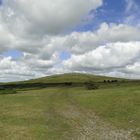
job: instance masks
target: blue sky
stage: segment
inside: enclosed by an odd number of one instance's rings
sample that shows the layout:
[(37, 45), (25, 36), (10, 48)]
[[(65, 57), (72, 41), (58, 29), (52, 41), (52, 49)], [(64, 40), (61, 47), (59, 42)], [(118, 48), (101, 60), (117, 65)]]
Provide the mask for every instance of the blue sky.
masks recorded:
[(3, 52), (3, 54), (2, 55), (6, 57), (12, 57), (14, 59), (18, 59), (23, 56), (23, 53), (21, 51), (15, 50), (8, 50), (10, 51)]
[(67, 51), (63, 51), (59, 53), (61, 54), (59, 56), (61, 60), (66, 60), (70, 58), (71, 56), (71, 54)]
[(81, 26), (78, 25), (76, 29), (78, 31), (82, 31), (93, 30), (97, 29), (102, 22), (112, 23), (116, 22), (114, 23), (119, 23), (123, 22), (123, 20), (125, 16), (125, 10), (126, 4), (125, 0), (104, 0), (104, 4), (99, 8), (96, 11), (96, 13), (94, 10), (90, 12), (91, 17), (93, 16), (91, 15), (94, 15), (93, 18), (91, 18), (91, 20), (84, 25), (81, 23)]
[[(96, 10), (91, 11), (89, 15), (91, 15), (92, 18), (87, 22), (87, 19), (85, 23), (81, 22), (81, 24), (77, 26), (74, 30), (79, 31), (88, 31), (95, 30), (99, 27), (102, 22), (110, 23), (114, 23), (118, 24), (120, 23), (124, 23), (125, 18), (128, 16), (133, 15), (135, 16), (135, 19), (136, 21), (138, 17), (139, 19), (140, 14), (139, 10), (140, 6), (140, 0), (132, 0), (138, 7), (138, 9), (134, 9), (136, 8), (132, 7), (131, 11), (127, 12), (126, 11), (127, 4), (125, 0), (104, 0), (104, 4), (95, 11)], [(135, 20), (134, 22), (136, 22)]]

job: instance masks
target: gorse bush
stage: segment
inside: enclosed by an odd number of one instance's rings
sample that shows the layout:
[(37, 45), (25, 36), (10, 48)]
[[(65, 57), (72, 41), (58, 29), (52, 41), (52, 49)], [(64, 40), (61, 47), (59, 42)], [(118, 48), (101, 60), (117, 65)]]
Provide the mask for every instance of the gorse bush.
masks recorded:
[(93, 81), (89, 81), (85, 83), (86, 88), (89, 90), (93, 90), (98, 89), (98, 86), (96, 85), (95, 84)]

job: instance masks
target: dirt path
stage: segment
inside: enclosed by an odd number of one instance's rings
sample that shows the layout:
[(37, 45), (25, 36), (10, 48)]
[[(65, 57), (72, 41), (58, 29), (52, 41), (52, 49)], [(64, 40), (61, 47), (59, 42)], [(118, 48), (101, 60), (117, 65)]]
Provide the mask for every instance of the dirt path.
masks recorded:
[(72, 105), (68, 106), (61, 113), (62, 117), (64, 117), (68, 123), (72, 126), (74, 135), (71, 138), (71, 140), (135, 140), (135, 138), (131, 135), (132, 131), (130, 130), (128, 131), (120, 129), (122, 130), (119, 130), (117, 129), (111, 125), (105, 122), (104, 122), (97, 116), (92, 112), (79, 110), (76, 106)]
[[(67, 91), (68, 93), (61, 94), (61, 98), (65, 99), (66, 100), (66, 104), (63, 108), (55, 110), (71, 127), (72, 131), (72, 135), (71, 138), (67, 137), (67, 135), (65, 136), (66, 140), (135, 140), (137, 139), (132, 136), (132, 130), (125, 130), (121, 129), (119, 130), (110, 124), (106, 122), (105, 122), (97, 116), (94, 112), (90, 110), (90, 111), (83, 108), (82, 108), (73, 102), (69, 96), (70, 95), (68, 91)], [(62, 90), (58, 91), (61, 92), (61, 91)]]

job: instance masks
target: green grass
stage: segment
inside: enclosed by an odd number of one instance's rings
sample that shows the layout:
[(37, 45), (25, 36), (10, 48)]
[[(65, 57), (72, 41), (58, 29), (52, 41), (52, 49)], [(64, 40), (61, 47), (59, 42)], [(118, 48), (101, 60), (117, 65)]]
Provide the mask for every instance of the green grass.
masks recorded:
[(15, 89), (1, 89), (0, 92), (0, 94), (16, 94), (17, 93)]
[[(76, 140), (77, 134), (77, 128), (80, 128), (81, 124), (83, 124), (88, 113), (93, 112), (98, 116), (105, 122), (109, 123), (118, 129), (123, 129), (127, 130), (132, 129), (135, 131), (133, 133), (139, 140), (140, 136), (140, 132), (138, 128), (140, 129), (140, 88), (139, 81), (131, 82), (130, 81), (124, 83), (106, 84), (102, 83), (97, 90), (88, 90), (84, 87), (76, 87), (70, 88), (62, 87), (58, 87), (39, 89), (30, 89), (24, 90), (0, 91), (0, 139), (3, 140), (66, 140)], [(84, 80), (88, 80), (83, 77)], [(82, 79), (82, 76), (79, 78)]]
[(65, 131), (69, 130), (69, 125), (64, 122), (63, 118), (55, 111), (57, 106), (60, 107), (63, 100), (59, 95), (55, 95), (53, 94), (57, 94), (58, 89), (42, 89), (44, 90), (32, 91), (26, 91), (28, 92), (22, 94), (8, 95), (0, 95), (0, 131), (2, 131), (2, 133), (0, 133), (0, 137), (7, 140), (7, 139), (11, 140), (11, 139), (15, 140), (22, 139), (32, 139), (36, 140), (41, 139), (52, 139), (57, 140), (64, 132)]
[(115, 125), (119, 127), (125, 127), (123, 128), (134, 127), (140, 127), (140, 117), (137, 116), (140, 116), (140, 86), (125, 87), (121, 86), (123, 87), (118, 87), (103, 89), (101, 89), (93, 91), (88, 91), (84, 90), (82, 91), (78, 94), (75, 93), (74, 98), (77, 103), (85, 108), (91, 109), (104, 119), (108, 119), (107, 120), (112, 122)]
[[(72, 73), (69, 73), (65, 74), (61, 74), (50, 76), (40, 78), (36, 79), (28, 80), (30, 81), (24, 81), (24, 82), (22, 81), (17, 83), (35, 83), (39, 82), (40, 83), (59, 83), (66, 82), (83, 83), (90, 80), (92, 81), (101, 82), (104, 80), (110, 80), (114, 79), (123, 80), (125, 79), (111, 77), (101, 76), (88, 74)], [(16, 83), (15, 81), (14, 83)]]

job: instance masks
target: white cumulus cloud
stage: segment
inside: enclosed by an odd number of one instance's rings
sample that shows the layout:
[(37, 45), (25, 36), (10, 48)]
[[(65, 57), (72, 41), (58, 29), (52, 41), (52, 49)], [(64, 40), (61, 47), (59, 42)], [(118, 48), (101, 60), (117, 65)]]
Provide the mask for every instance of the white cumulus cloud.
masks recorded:
[[(80, 23), (82, 19), (86, 17), (91, 10), (97, 11), (95, 10), (103, 5), (103, 0), (55, 0), (55, 2), (51, 0), (11, 0), (3, 0), (3, 3), (0, 7), (0, 50), (1, 54), (0, 59), (0, 81), (9, 81), (29, 79), (51, 74), (75, 71), (84, 72), (89, 72), (98, 74), (113, 75), (127, 77), (140, 77), (134, 75), (139, 75), (140, 61), (140, 30), (139, 26), (134, 26), (126, 24), (102, 23), (97, 30), (80, 32), (70, 30), (79, 23)], [(22, 52), (23, 56), (17, 59), (15, 59), (2, 55), (3, 52), (14, 49)], [(126, 11), (128, 11), (136, 5), (131, 0), (127, 0), (127, 6)], [(67, 52), (71, 55), (64, 61), (60, 56), (62, 52)]]

